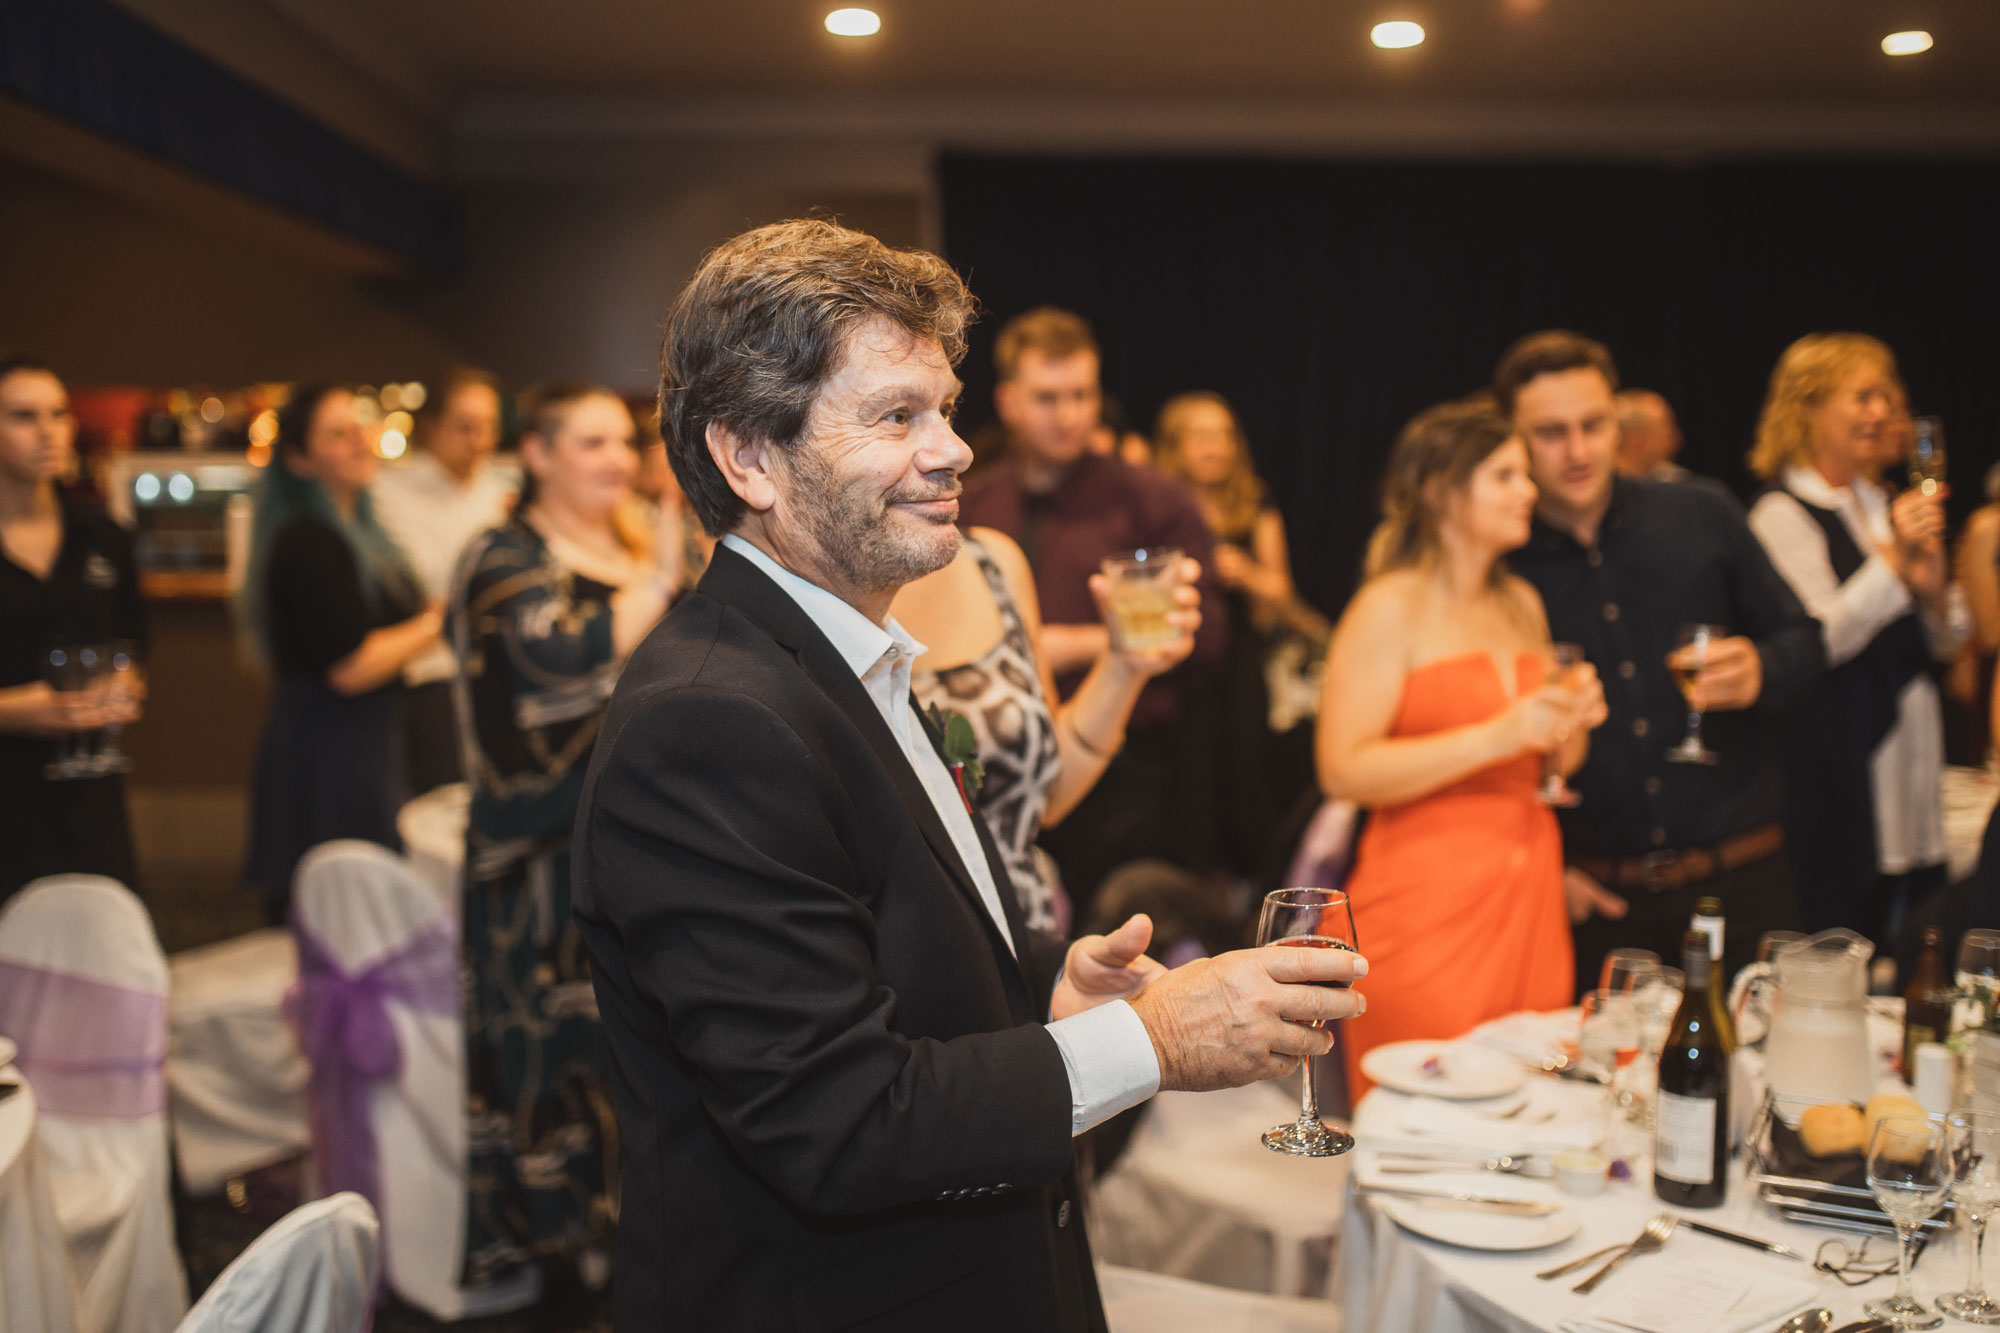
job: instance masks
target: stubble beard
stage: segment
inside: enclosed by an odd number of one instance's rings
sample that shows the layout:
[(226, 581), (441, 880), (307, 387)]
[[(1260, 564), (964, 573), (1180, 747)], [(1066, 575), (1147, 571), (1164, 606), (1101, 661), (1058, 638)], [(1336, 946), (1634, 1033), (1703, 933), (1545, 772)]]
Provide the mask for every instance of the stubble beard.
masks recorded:
[[(901, 520), (891, 509), (895, 504), (956, 497), (960, 489), (954, 480), (949, 490), (900, 488), (884, 496), (867, 489), (865, 481), (839, 483), (829, 463), (808, 443), (786, 458), (794, 494), (814, 498), (798, 507), (798, 518), (814, 542), (825, 573), (858, 590), (889, 593), (944, 567), (957, 555), (961, 539), (956, 525), (915, 519)], [(925, 527), (912, 529), (910, 523), (924, 522)]]

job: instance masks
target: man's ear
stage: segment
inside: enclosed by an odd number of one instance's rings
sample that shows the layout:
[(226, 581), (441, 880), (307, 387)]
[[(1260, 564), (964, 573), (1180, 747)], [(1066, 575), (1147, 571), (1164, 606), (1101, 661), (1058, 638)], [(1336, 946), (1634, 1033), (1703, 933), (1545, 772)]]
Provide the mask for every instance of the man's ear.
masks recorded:
[(1012, 380), (1001, 380), (994, 387), (994, 397), (996, 414), (1004, 424), (1012, 424), (1017, 400), (1017, 387)]
[(722, 424), (711, 422), (706, 427), (705, 440), (711, 459), (732, 491), (752, 510), (761, 513), (770, 511), (777, 502), (777, 488), (774, 474), (775, 450), (769, 443), (740, 435)]

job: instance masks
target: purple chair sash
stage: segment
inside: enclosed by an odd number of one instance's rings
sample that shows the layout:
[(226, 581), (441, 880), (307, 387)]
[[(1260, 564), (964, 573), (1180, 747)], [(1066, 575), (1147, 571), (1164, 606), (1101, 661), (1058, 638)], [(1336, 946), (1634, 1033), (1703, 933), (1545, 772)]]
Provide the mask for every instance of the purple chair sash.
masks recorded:
[(0, 1033), (12, 1038), (20, 1049), (15, 1062), (27, 1078), (43, 1111), (60, 1117), (90, 1119), (138, 1119), (163, 1114), (166, 1104), (164, 1070), (168, 1041), (166, 996), (9, 960), (0, 960)]
[(325, 944), (294, 916), (293, 926), (299, 949), (300, 981), (286, 997), (285, 1010), (309, 1062), (308, 1111), (321, 1185), (327, 1194), (352, 1189), (381, 1211), (378, 1147), (368, 1098), (376, 1083), (397, 1077), (403, 1068), (403, 1052), (385, 1006), (392, 1000), (436, 1015), (458, 1013), (458, 924), (449, 916), (441, 917), (358, 975), (344, 973)]

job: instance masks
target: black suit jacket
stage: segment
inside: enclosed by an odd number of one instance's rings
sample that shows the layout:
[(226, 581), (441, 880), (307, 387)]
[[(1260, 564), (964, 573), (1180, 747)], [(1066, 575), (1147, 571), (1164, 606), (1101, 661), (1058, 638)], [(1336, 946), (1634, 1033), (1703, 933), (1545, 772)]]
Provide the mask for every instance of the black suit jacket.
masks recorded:
[(863, 686), (799, 605), (752, 563), (723, 546), (698, 587), (635, 652), (619, 683), (585, 781), (573, 851), (574, 899), (613, 1056), (623, 1157), (616, 1305), (619, 1330), (1100, 1329), (1104, 1326), (1070, 1169), (1071, 1093), (1060, 1052), (1042, 1024), (1062, 945), (1021, 926), (1002, 865), (980, 829), (1021, 956), (1006, 949), (918, 779)]

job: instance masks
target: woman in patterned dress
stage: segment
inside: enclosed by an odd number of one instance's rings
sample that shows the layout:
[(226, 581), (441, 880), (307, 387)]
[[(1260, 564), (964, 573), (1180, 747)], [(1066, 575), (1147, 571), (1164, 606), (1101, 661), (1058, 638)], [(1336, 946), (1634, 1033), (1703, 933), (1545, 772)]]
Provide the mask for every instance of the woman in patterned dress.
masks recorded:
[[(951, 565), (901, 589), (892, 604), (891, 615), (927, 648), (911, 684), (922, 706), (963, 715), (973, 727), (985, 778), (974, 798), (1009, 869), (1027, 925), (1068, 934), (1071, 922), (1054, 864), (1034, 843), (1041, 829), (1056, 824), (1084, 798), (1122, 743), (1125, 725), (1146, 682), (1188, 657), (1200, 619), (1196, 561), (1185, 560), (1175, 622), (1182, 636), (1159, 649), (1102, 654), (1069, 700), (1057, 704), (1053, 680), (1035, 648), (1041, 625), (1030, 565), (1018, 545), (997, 530), (972, 528)], [(1093, 576), (1092, 585), (1102, 605), (1101, 576)]]
[(587, 760), (622, 661), (664, 613), (668, 597), (646, 535), (620, 522), (636, 465), (631, 414), (616, 394), (592, 386), (559, 386), (538, 396), (521, 444), (526, 483), (512, 520), (472, 541), (458, 567), (451, 606), (450, 637), (461, 664), (455, 689), (472, 795), (463, 897), (463, 988), (466, 1019), (469, 1141), (466, 1282), (483, 1286), (525, 1263), (540, 1262), (553, 1284), (602, 1285), (616, 1221), (616, 1131), (608, 1064), (586, 959), (571, 913), (569, 843)]

